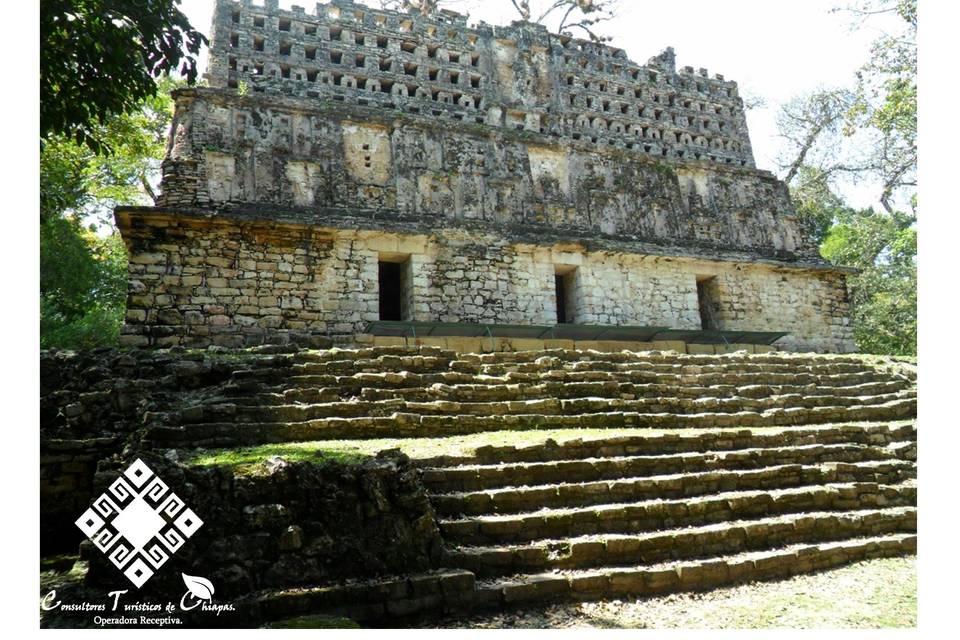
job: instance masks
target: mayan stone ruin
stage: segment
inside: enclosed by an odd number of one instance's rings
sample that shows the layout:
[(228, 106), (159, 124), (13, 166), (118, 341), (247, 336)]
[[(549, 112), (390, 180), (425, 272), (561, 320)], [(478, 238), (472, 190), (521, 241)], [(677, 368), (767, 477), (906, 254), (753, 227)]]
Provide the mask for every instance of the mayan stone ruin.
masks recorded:
[[(430, 18), (334, 0), (313, 10), (217, 0), (206, 87), (179, 89), (157, 206), (118, 208), (115, 216), (130, 253), (128, 306), (121, 348), (41, 351), (40, 445), (41, 556), (70, 565), (51, 579), (60, 599), (103, 599), (120, 587), (142, 601), (168, 602), (184, 593), (184, 576), (203, 576), (232, 611), (212, 617), (197, 609), (182, 613), (185, 627), (325, 626), (332, 619), (375, 626), (425, 626), (550, 603), (639, 599), (786, 578), (868, 560), (915, 555), (917, 546), (917, 370), (914, 361), (854, 353), (844, 270), (825, 263), (802, 231), (784, 184), (755, 166), (736, 83), (689, 68), (676, 69), (671, 49), (639, 66), (620, 49), (551, 34), (535, 24), (475, 25), (448, 11)], [(122, 521), (132, 497), (116, 488), (143, 464), (162, 482), (150, 505)], [(188, 538), (167, 535), (179, 519), (159, 515), (168, 489), (189, 510)], [(44, 613), (43, 626), (89, 626), (83, 612)], [(151, 532), (125, 547), (132, 519), (156, 524)]]
[(375, 9), (345, 0), (285, 11), (273, 0), (261, 5), (220, 0), (216, 7), (206, 79), (210, 86), (179, 90), (157, 207), (120, 207), (115, 216), (130, 253), (128, 310), (122, 340), (126, 346), (243, 346), (292, 340), (302, 344), (362, 344), (373, 321), (547, 326), (561, 324), (784, 333), (777, 348), (821, 352), (853, 352), (844, 270), (827, 264), (804, 234), (784, 184), (755, 166), (737, 83), (690, 67), (677, 69), (671, 48), (638, 65), (622, 49), (552, 34), (539, 25), (517, 22), (508, 26), (468, 25), (464, 16), (444, 11), (430, 18)]

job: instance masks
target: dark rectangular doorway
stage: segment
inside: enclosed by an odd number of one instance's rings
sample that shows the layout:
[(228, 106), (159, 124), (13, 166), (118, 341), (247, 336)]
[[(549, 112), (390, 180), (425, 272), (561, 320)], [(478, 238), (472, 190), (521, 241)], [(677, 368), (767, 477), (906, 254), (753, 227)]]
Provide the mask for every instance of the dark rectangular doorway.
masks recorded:
[(718, 331), (720, 328), (716, 318), (717, 309), (717, 293), (716, 278), (711, 276), (698, 276), (696, 281), (701, 327), (704, 330)]
[(571, 324), (575, 322), (575, 316), (576, 308), (574, 279), (576, 276), (576, 267), (561, 265), (555, 265), (555, 286), (557, 321), (558, 324)]
[(379, 310), (380, 320), (387, 321), (403, 321), (403, 303), (402, 305), (404, 264), (400, 262), (389, 262), (379, 261)]
[(566, 285), (564, 276), (556, 273), (555, 280), (557, 306), (557, 324), (564, 324), (568, 323), (567, 314)]

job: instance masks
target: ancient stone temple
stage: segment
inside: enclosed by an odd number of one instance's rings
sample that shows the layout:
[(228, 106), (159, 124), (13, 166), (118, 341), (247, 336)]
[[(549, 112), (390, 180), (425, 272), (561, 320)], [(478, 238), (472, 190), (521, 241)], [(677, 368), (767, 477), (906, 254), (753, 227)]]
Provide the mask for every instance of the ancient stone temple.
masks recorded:
[(701, 69), (677, 68), (671, 48), (638, 65), (621, 49), (550, 33), (536, 24), (468, 25), (466, 17), (446, 11), (431, 17), (380, 10), (346, 0), (335, 0), (311, 10), (217, 0), (206, 79), (209, 86), (179, 90), (157, 207), (120, 207), (115, 216), (130, 253), (130, 286), (123, 340), (126, 345), (236, 346), (290, 340), (360, 343), (380, 321), (469, 325), (537, 327), (573, 326), (633, 327), (649, 341), (730, 332), (778, 332), (777, 348), (833, 352), (853, 351), (844, 271), (825, 263), (799, 223), (784, 183), (755, 166), (737, 83)]

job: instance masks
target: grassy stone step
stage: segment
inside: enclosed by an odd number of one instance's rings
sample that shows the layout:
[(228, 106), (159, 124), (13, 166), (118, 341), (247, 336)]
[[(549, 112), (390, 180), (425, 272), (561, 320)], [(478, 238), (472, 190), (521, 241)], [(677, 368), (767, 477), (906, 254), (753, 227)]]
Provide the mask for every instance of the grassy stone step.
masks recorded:
[(916, 532), (917, 509), (910, 507), (837, 512), (812, 512), (775, 517), (726, 522), (698, 527), (658, 531), (642, 534), (584, 536), (555, 540), (543, 540), (527, 544), (486, 547), (463, 547), (450, 549), (446, 552), (445, 563), (472, 571), (475, 575), (486, 577), (517, 573), (535, 573), (557, 569), (586, 568), (632, 563), (653, 564), (667, 561), (741, 553), (801, 543), (824, 542), (864, 536)]
[(853, 444), (887, 446), (894, 442), (916, 441), (916, 427), (912, 419), (879, 423), (835, 424), (766, 430), (745, 429), (663, 433), (654, 431), (649, 435), (612, 435), (608, 437), (593, 436), (588, 439), (568, 439), (559, 443), (549, 439), (543, 444), (488, 446), (477, 447), (473, 456), (456, 456), (440, 455), (418, 461), (422, 467), (459, 467), (465, 465), (495, 465), (524, 462), (549, 462), (578, 459), (685, 453), (700, 453), (708, 451), (732, 451), (748, 449), (819, 444)]
[(492, 489), (508, 486), (543, 484), (563, 482), (583, 482), (712, 470), (749, 469), (786, 464), (812, 464), (826, 462), (860, 462), (870, 460), (887, 460), (897, 458), (897, 452), (881, 446), (842, 443), (825, 445), (818, 444), (765, 448), (752, 448), (730, 451), (709, 451), (661, 455), (598, 457), (542, 462), (487, 465), (469, 465), (446, 468), (428, 468), (423, 471), (422, 480), (429, 490), (435, 493)]
[(430, 499), (438, 515), (447, 516), (519, 513), (540, 508), (562, 508), (657, 499), (675, 499), (722, 492), (780, 488), (841, 482), (871, 482), (893, 484), (916, 477), (916, 466), (908, 461), (895, 460), (857, 463), (828, 463), (820, 466), (784, 465), (751, 470), (722, 470), (581, 483), (565, 483), (525, 487), (510, 487), (486, 491), (432, 495)]
[(381, 417), (325, 418), (300, 422), (289, 421), (265, 423), (242, 422), (232, 415), (230, 422), (190, 424), (185, 427), (154, 426), (148, 430), (146, 442), (187, 446), (223, 447), (311, 440), (446, 436), (490, 431), (593, 428), (611, 429), (620, 428), (702, 428), (765, 427), (835, 423), (842, 421), (876, 421), (908, 419), (916, 416), (916, 398), (903, 398), (875, 405), (840, 407), (798, 407), (769, 409), (761, 413), (746, 411), (723, 413), (704, 412), (692, 414), (616, 412), (573, 415), (520, 414), (514, 415), (424, 415), (399, 412)]
[(464, 544), (504, 543), (602, 533), (632, 533), (685, 526), (697, 526), (731, 520), (810, 511), (844, 510), (896, 506), (916, 506), (916, 487), (911, 481), (893, 485), (882, 485), (874, 483), (841, 483), (759, 491), (728, 492), (699, 497), (674, 500), (651, 500), (643, 502), (598, 505), (564, 509), (544, 509), (534, 512), (506, 515), (492, 515), (439, 521), (444, 540)]

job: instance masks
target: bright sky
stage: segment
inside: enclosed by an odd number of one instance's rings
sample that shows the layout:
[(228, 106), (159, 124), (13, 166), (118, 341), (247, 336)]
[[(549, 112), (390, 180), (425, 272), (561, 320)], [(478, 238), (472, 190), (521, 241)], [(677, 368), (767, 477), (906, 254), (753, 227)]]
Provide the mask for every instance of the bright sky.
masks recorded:
[[(611, 44), (623, 48), (632, 60), (641, 64), (670, 45), (675, 48), (678, 66), (706, 67), (711, 74), (720, 73), (739, 84), (742, 95), (757, 96), (765, 100), (767, 106), (748, 112), (748, 124), (758, 167), (776, 172), (775, 160), (780, 146), (775, 120), (779, 107), (794, 96), (821, 87), (852, 85), (855, 72), (868, 58), (870, 42), (880, 35), (879, 24), (867, 25), (856, 31), (849, 29), (850, 14), (830, 12), (835, 7), (847, 5), (847, 0), (694, 0), (655, 2), (644, 0), (622, 0), (617, 20), (601, 25), (601, 33), (613, 37)], [(508, 0), (457, 0), (450, 8), (469, 15), (471, 22), (482, 20), (492, 24), (506, 24), (517, 17)], [(213, 0), (184, 0), (181, 6), (193, 25), (206, 33), (211, 23)], [(870, 185), (846, 186), (843, 191), (856, 207), (876, 204), (875, 191)], [(298, 3), (312, 13), (315, 1), (279, 0), (282, 8)], [(376, 0), (366, 0), (366, 4), (380, 6)]]

